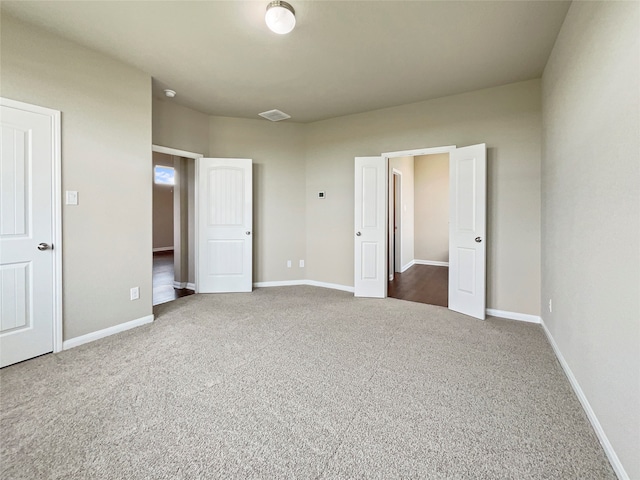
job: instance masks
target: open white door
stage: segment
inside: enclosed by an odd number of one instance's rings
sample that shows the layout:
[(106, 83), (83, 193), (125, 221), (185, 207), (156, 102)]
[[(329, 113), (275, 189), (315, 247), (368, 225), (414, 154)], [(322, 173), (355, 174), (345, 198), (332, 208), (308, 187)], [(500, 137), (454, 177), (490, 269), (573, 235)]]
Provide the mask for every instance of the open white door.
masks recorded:
[(449, 248), (449, 309), (481, 319), (485, 319), (486, 289), (486, 144), (480, 144), (456, 149), (450, 152), (450, 215)]
[(355, 244), (354, 255), (355, 265), (354, 294), (358, 297), (368, 297), (385, 298), (387, 293), (387, 277), (386, 270), (387, 260), (386, 247), (387, 233), (386, 210), (387, 175), (386, 158), (381, 157), (355, 157)]
[(197, 282), (198, 293), (252, 292), (252, 159), (234, 159), (200, 158), (198, 164), (198, 251)]
[(56, 205), (54, 179), (59, 141), (59, 112), (2, 98), (0, 110), (0, 335), (0, 367), (10, 365), (54, 350), (57, 281), (56, 274), (56, 252), (61, 251), (61, 246), (57, 241), (54, 209)]

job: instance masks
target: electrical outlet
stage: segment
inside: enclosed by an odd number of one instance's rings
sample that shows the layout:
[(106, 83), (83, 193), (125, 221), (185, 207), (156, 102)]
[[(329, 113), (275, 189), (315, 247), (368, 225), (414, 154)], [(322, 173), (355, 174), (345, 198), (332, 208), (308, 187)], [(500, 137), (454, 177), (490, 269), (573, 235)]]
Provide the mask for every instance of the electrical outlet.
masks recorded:
[(548, 308), (549, 306), (549, 311), (551, 314), (552, 310), (552, 301), (553, 300), (549, 299), (549, 303)]
[(287, 267), (290, 268), (292, 267), (292, 262), (293, 261), (289, 260), (287, 262)]
[(139, 299), (139, 287), (134, 287), (130, 289), (130, 300), (135, 300)]
[(305, 264), (304, 260), (300, 259), (302, 260), (299, 260), (299, 267), (302, 268), (303, 268)]

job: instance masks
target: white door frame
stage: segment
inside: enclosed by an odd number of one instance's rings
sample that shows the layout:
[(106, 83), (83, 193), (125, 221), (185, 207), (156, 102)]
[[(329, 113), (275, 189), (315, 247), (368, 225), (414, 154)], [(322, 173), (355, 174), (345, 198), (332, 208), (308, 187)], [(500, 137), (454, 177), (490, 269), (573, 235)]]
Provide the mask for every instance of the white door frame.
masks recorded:
[(181, 150), (163, 146), (152, 144), (152, 152), (161, 153), (176, 156), (192, 159), (195, 161), (195, 170), (194, 193), (195, 197), (194, 206), (195, 211), (193, 216), (196, 220), (194, 227), (194, 234), (195, 236), (194, 243), (195, 253), (194, 251), (195, 273), (194, 271), (195, 292), (198, 293), (198, 281), (197, 283), (199, 263), (198, 244), (199, 229), (197, 220), (199, 212), (198, 189), (198, 160), (204, 156), (203, 154)]
[[(450, 153), (456, 149), (456, 145), (448, 145), (450, 146), (445, 146), (424, 148), (392, 152), (382, 153), (381, 156), (385, 158), (386, 164), (388, 169), (390, 158), (403, 157), (411, 156), (412, 157), (425, 155), (429, 155), (445, 153)], [(390, 218), (389, 206), (389, 202), (387, 202), (387, 218)], [(396, 175), (396, 172), (400, 174), (402, 173), (393, 168), (393, 175)], [(387, 259), (389, 258), (389, 252), (387, 252)], [(395, 271), (395, 264), (393, 268)], [(402, 211), (402, 206), (400, 210)], [(389, 263), (388, 259), (387, 264)]]
[[(389, 180), (389, 187), (393, 185), (393, 191), (390, 187), (390, 194), (394, 192), (395, 199), (389, 198), (389, 209), (394, 205), (395, 211), (395, 219), (399, 228), (394, 230), (394, 218), (391, 214), (391, 210), (389, 210), (388, 219), (389, 237), (387, 253), (388, 256), (389, 280), (394, 280), (396, 272), (401, 272), (402, 268), (402, 211), (401, 205), (402, 203), (402, 172), (393, 167)], [(391, 255), (393, 250), (393, 262), (389, 262)], [(400, 241), (397, 241), (399, 237)]]
[(9, 99), (4, 97), (0, 97), (0, 105), (46, 116), (51, 117), (53, 150), (52, 155), (52, 197), (51, 201), (53, 249), (54, 262), (53, 269), (53, 333), (53, 352), (57, 353), (63, 351), (63, 337), (62, 268), (62, 204), (61, 159), (61, 111)]
[(403, 250), (402, 246), (403, 242), (403, 191), (402, 172), (396, 169), (393, 169), (393, 175), (395, 195), (394, 201), (395, 209), (394, 216), (397, 223), (397, 228), (394, 232), (394, 258), (393, 273), (400, 272), (401, 274), (403, 265), (402, 258), (402, 254)]

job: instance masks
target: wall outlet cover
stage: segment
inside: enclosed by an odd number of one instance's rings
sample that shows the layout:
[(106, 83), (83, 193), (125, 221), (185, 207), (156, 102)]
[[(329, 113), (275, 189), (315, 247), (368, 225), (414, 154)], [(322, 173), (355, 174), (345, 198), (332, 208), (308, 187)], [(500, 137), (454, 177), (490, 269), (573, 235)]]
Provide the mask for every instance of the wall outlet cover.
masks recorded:
[(69, 205), (78, 205), (78, 192), (76, 191), (66, 191), (66, 204)]
[(139, 299), (139, 287), (134, 287), (130, 289), (130, 298), (132, 301), (135, 300)]

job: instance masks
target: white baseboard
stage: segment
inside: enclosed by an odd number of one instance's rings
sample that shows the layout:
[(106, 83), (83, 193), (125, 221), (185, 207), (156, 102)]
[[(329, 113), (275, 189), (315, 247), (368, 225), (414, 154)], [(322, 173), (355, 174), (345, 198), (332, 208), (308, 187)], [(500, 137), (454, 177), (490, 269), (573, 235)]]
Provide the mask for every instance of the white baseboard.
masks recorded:
[(279, 281), (257, 282), (253, 283), (253, 286), (257, 288), (271, 287), (288, 286), (305, 285), (304, 280), (293, 280), (289, 281)]
[(505, 311), (486, 308), (486, 314), (491, 316), (513, 320), (515, 320), (533, 323), (541, 324), (541, 317), (533, 315), (514, 312)]
[(175, 247), (171, 246), (169, 247), (161, 247), (153, 248), (153, 253), (160, 252), (169, 251), (173, 251)]
[(416, 259), (415, 261), (414, 259), (414, 263), (420, 265), (424, 265), (439, 266), (448, 267), (450, 263), (446, 262), (438, 261), (424, 260), (420, 260)]
[(67, 340), (63, 342), (63, 350), (65, 350), (106, 337), (152, 322), (154, 319), (154, 315), (149, 315), (128, 322), (87, 334)]
[(601, 425), (587, 398), (570, 368), (559, 349), (553, 337), (542, 319), (540, 323), (552, 348), (574, 391), (587, 415), (588, 418), (615, 472), (620, 480), (631, 480), (617, 455)]
[(415, 260), (412, 260), (412, 261), (403, 266), (400, 273), (403, 273), (410, 268), (415, 264)]
[(354, 293), (354, 287), (337, 284), (313, 281), (314, 280), (292, 280), (288, 281), (280, 281), (260, 282), (256, 282), (252, 285), (257, 288), (287, 286), (306, 285), (334, 289)]
[(305, 285), (307, 285), (319, 287), (332, 289), (344, 291), (354, 293), (354, 287), (331, 283), (320, 282), (311, 280), (305, 280)]
[(195, 290), (195, 283), (181, 282), (174, 281), (173, 283), (173, 287), (177, 289), (187, 289), (196, 291)]

